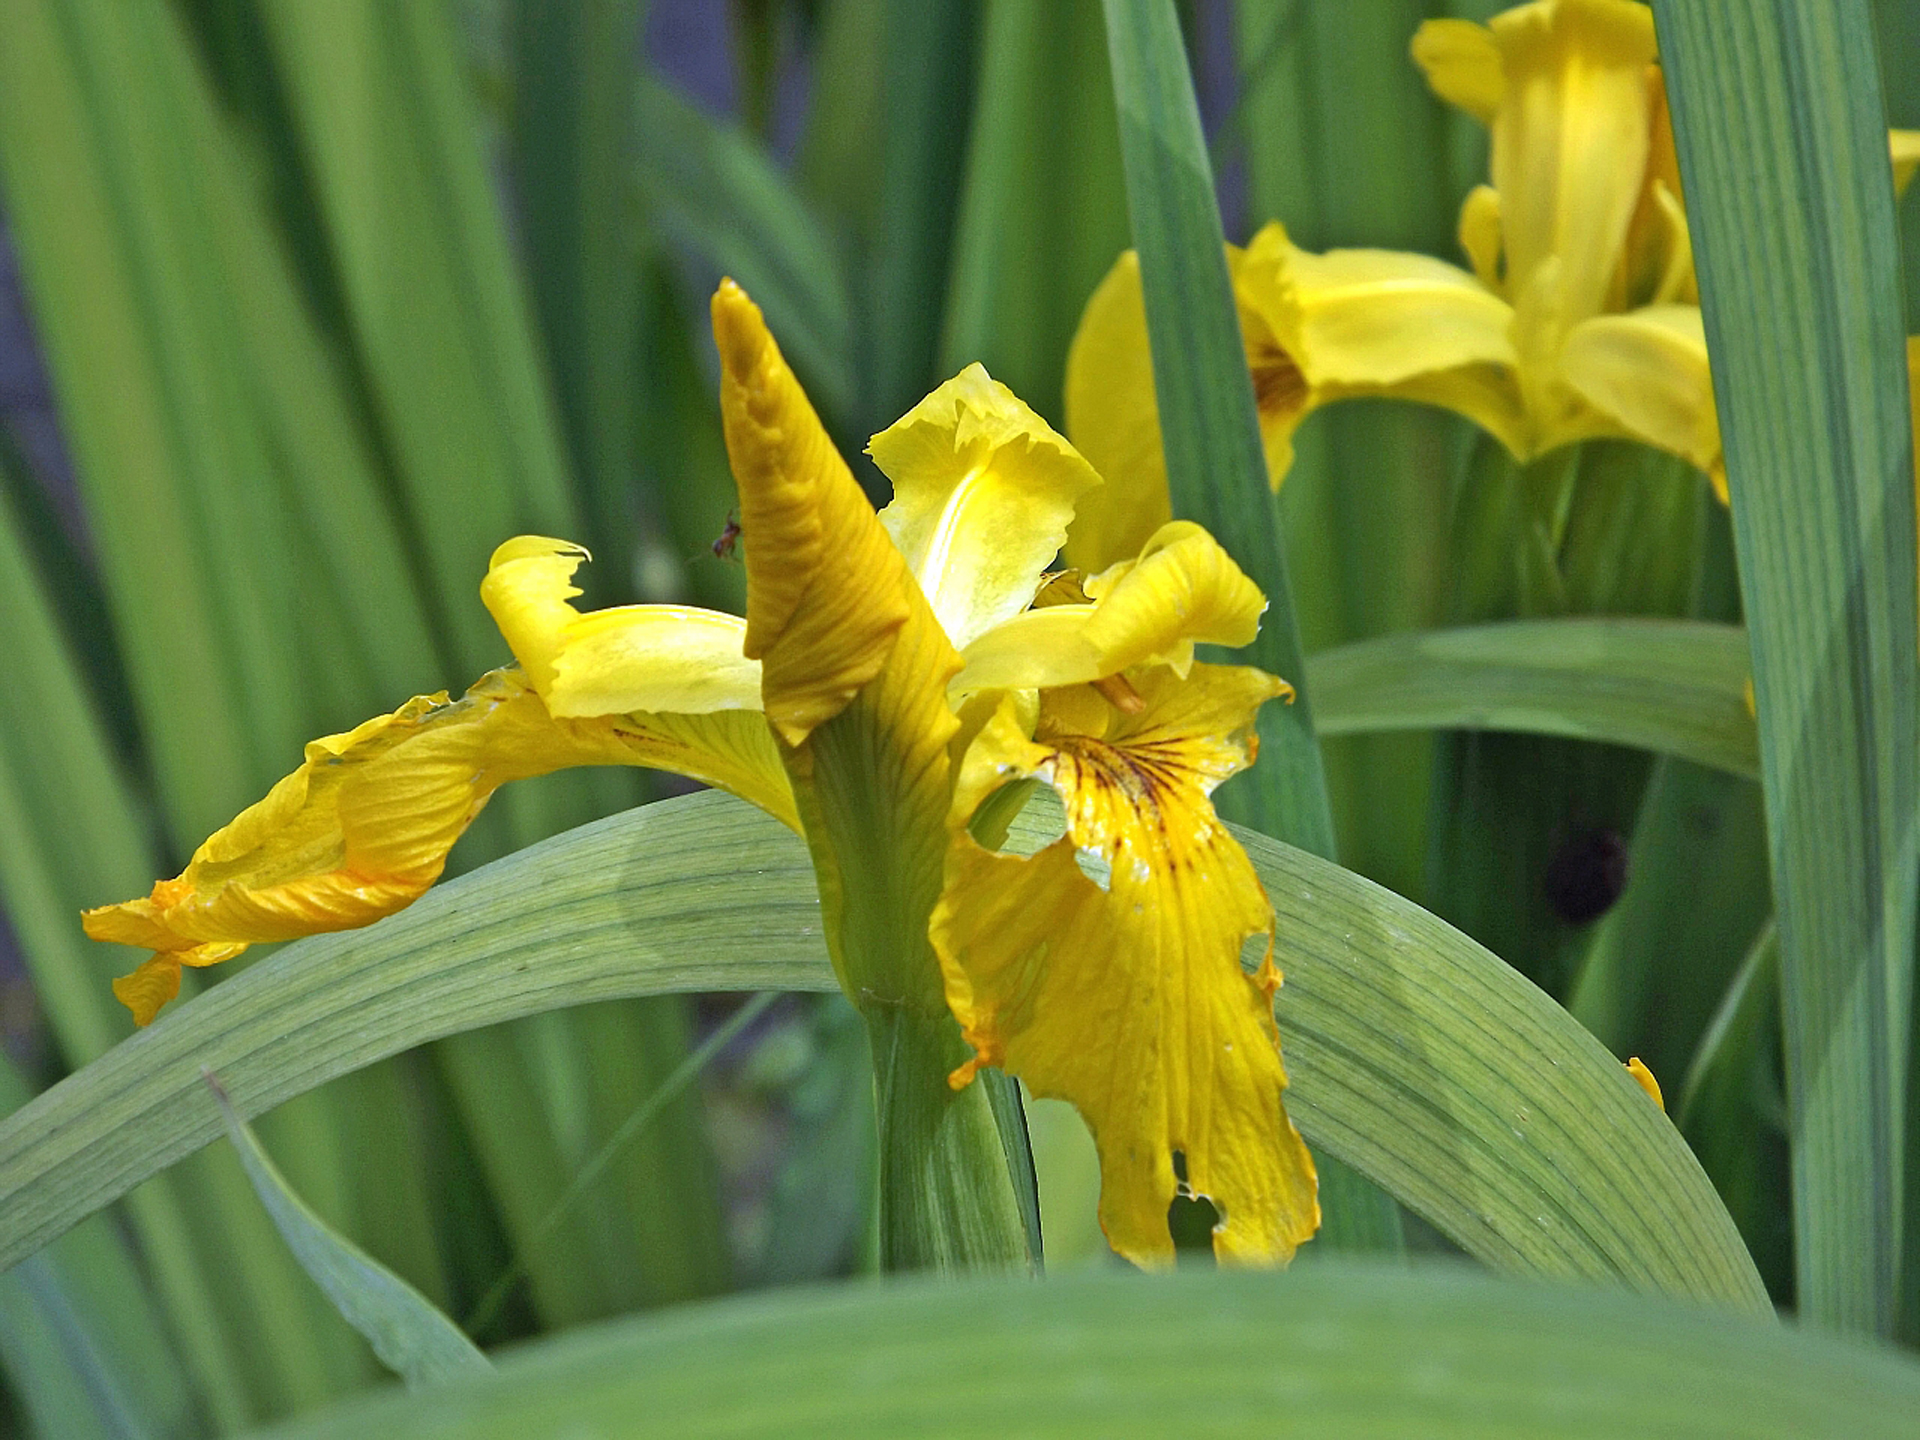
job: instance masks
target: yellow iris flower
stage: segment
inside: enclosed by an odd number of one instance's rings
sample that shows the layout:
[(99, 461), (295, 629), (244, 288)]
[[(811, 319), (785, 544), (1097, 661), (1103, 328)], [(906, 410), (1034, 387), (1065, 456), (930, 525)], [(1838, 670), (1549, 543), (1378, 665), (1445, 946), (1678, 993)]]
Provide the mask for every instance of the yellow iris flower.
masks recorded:
[[(1681, 457), (1706, 472), (1724, 500), (1725, 476), (1690, 245), (1650, 9), (1634, 0), (1538, 0), (1498, 14), (1486, 25), (1460, 20), (1425, 21), (1411, 47), (1435, 94), (1490, 127), (1492, 176), (1465, 199), (1458, 234), (1471, 270), (1418, 254), (1372, 249), (1305, 252), (1274, 222), (1229, 257), (1271, 477), (1277, 487), (1292, 464), (1292, 433), (1311, 410), (1344, 398), (1391, 397), (1442, 406), (1473, 420), (1523, 462), (1565, 445), (1601, 436), (1635, 440)], [(1125, 254), (1091, 297), (1069, 355), (1066, 384), (1067, 431), (1109, 483), (1077, 518), (1067, 555), (1089, 567), (1128, 553), (1169, 514), (1137, 259)], [(1897, 184), (1905, 185), (1920, 159), (1920, 132), (1894, 132), (1890, 140)]]
[[(990, 1063), (1079, 1108), (1101, 1149), (1103, 1226), (1117, 1251), (1146, 1266), (1172, 1262), (1167, 1209), (1182, 1190), (1208, 1195), (1221, 1213), (1214, 1248), (1224, 1260), (1284, 1261), (1319, 1223), (1313, 1163), (1281, 1105), (1285, 1080), (1269, 1001), (1280, 979), (1269, 958), (1250, 976), (1239, 961), (1245, 941), (1272, 932), (1273, 911), (1243, 851), (1211, 810), (1212, 787), (1252, 762), (1254, 712), (1289, 687), (1263, 671), (1195, 662), (1194, 644), (1252, 641), (1265, 599), (1204, 530), (1183, 522), (1158, 527), (1128, 560), (1089, 577), (1046, 576), (1078, 502), (1101, 482), (1078, 452), (976, 364), (873, 439), (869, 452), (895, 483), (894, 501), (876, 516), (836, 452), (750, 300), (728, 281), (713, 299), (727, 445), (739, 486), (749, 587), (745, 618), (662, 604), (577, 612), (571, 578), (586, 552), (558, 540), (521, 536), (495, 551), (481, 593), (518, 663), (487, 675), (459, 700), (433, 695), (310, 746), (301, 767), (199, 848), (184, 873), (141, 899), (87, 912), (87, 933), (156, 951), (115, 989), (143, 1025), (178, 990), (181, 965), (208, 965), (259, 942), (363, 924), (405, 906), (439, 876), (451, 845), (502, 782), (577, 764), (637, 764), (682, 772), (758, 804), (804, 836), (818, 872), (826, 941), (842, 985), (863, 1011), (905, 1010), (949, 1034), (954, 1089)], [(1048, 783), (1064, 802), (1065, 834), (1029, 858), (983, 846), (1021, 781)]]

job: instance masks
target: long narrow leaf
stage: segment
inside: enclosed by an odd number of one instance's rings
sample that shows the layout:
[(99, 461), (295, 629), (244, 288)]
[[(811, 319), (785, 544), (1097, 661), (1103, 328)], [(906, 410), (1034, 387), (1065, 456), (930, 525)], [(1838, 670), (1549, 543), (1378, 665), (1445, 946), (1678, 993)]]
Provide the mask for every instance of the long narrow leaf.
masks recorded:
[(404, 1379), (409, 1388), (419, 1388), (491, 1370), (489, 1362), (455, 1324), (408, 1284), (330, 1228), (294, 1193), (245, 1123), (233, 1111), (215, 1077), (206, 1076), (228, 1136), (263, 1206), (299, 1263), (345, 1319), (366, 1338), (382, 1362)]
[(1448, 1267), (1409, 1272), (1342, 1263), (1281, 1274), (1184, 1274), (1147, 1286), (1110, 1276), (1032, 1285), (987, 1282), (854, 1288), (748, 1299), (561, 1339), (512, 1358), (484, 1382), (430, 1397), (373, 1399), (275, 1432), (283, 1440), (340, 1440), (372, 1434), (404, 1434), (426, 1440), (552, 1433), (708, 1437), (781, 1432), (839, 1436), (1339, 1435), (1381, 1440), (1480, 1440), (1493, 1436), (1596, 1440), (1647, 1434), (1679, 1440), (1888, 1440), (1909, 1435), (1920, 1403), (1920, 1368), (1909, 1358), (1808, 1333), (1585, 1289), (1503, 1283)]
[(1748, 777), (1759, 774), (1758, 740), (1745, 695), (1748, 678), (1747, 640), (1740, 627), (1694, 622), (1605, 618), (1508, 622), (1363, 640), (1309, 657), (1307, 672), (1316, 694), (1318, 728), (1328, 735), (1425, 728), (1485, 729), (1586, 739), (1649, 749)]
[(1289, 585), (1284, 545), (1266, 471), (1252, 387), (1225, 259), (1224, 238), (1184, 45), (1172, 0), (1103, 0), (1134, 244), (1139, 252), (1158, 404), (1174, 513), (1206, 525), (1268, 596), (1259, 638), (1244, 657), (1301, 687), (1293, 705), (1264, 707), (1260, 720), (1262, 764), (1238, 789), (1223, 792), (1223, 809), (1237, 819), (1322, 855), (1332, 854), (1333, 832)]
[(1802, 1311), (1834, 1326), (1891, 1333), (1902, 1292), (1902, 1202), (1920, 831), (1920, 624), (1916, 619), (1915, 490), (1892, 190), (1870, 6), (1863, 0), (1804, 5), (1764, 0), (1657, 0), (1660, 27), (1727, 459), (1745, 610), (1750, 625), (1780, 942), (1790, 1100), (1799, 1294)]
[[(0, 1125), (0, 1265), (17, 1261), (85, 1215), (220, 1132), (199, 1080), (202, 1065), (222, 1074), (241, 1114), (252, 1115), (326, 1079), (437, 1036), (563, 1005), (623, 995), (709, 989), (826, 989), (834, 985), (819, 938), (818, 904), (803, 846), (786, 830), (731, 798), (709, 793), (647, 806), (558, 838), (436, 891), (373, 931), (305, 940), (182, 1007)], [(1356, 1167), (1492, 1265), (1521, 1272), (1595, 1276), (1749, 1308), (1765, 1308), (1764, 1292), (1730, 1222), (1677, 1133), (1619, 1066), (1557, 1006), (1487, 952), (1410, 903), (1313, 856), (1240, 831), (1278, 913), (1276, 961), (1288, 975), (1276, 1010), (1293, 1080), (1289, 1106), (1309, 1140)]]

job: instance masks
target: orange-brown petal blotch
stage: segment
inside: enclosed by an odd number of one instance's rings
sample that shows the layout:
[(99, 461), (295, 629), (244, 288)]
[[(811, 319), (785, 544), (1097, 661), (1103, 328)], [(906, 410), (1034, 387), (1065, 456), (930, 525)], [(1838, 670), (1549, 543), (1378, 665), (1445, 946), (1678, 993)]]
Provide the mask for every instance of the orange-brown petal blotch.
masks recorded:
[[(1258, 670), (1200, 665), (1185, 682), (1163, 667), (1128, 677), (1144, 703), (1136, 714), (1113, 710), (1087, 690), (1050, 695), (1033, 743), (984, 732), (975, 765), (1046, 779), (1064, 799), (1067, 834), (1032, 857), (994, 854), (957, 836), (933, 927), (951, 1005), (977, 1055), (953, 1077), (964, 1085), (980, 1064), (1001, 1065), (1039, 1095), (1071, 1100), (1093, 1131), (1102, 1161), (1101, 1222), (1114, 1249), (1142, 1266), (1173, 1262), (1167, 1209), (1185, 1191), (1208, 1196), (1220, 1214), (1213, 1245), (1220, 1259), (1244, 1263), (1283, 1263), (1318, 1226), (1317, 1184), (1311, 1158), (1283, 1109), (1285, 1078), (1269, 1001), (1279, 974), (1266, 962), (1250, 975), (1240, 967), (1244, 942), (1271, 931), (1272, 910), (1247, 857), (1206, 798), (1216, 783), (1249, 763), (1252, 716), (1283, 684)], [(1082, 862), (1106, 867), (1104, 882), (1088, 876)]]

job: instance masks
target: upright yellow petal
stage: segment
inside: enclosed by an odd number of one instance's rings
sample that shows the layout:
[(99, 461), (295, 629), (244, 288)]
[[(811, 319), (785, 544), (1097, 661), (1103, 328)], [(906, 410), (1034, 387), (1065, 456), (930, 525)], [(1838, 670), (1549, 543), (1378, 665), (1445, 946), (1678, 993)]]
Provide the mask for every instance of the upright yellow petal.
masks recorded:
[(932, 1016), (943, 1013), (937, 970), (925, 938), (927, 918), (939, 890), (950, 798), (948, 744), (959, 723), (946, 702), (947, 685), (961, 664), (909, 568), (828, 439), (757, 311), (739, 288), (725, 281), (712, 304), (722, 373), (722, 412), (741, 497), (749, 576), (748, 651), (763, 660), (766, 711), (785, 743), (781, 751), (819, 880), (826, 942), (844, 987), (857, 1001), (911, 1005)]
[(712, 297), (712, 318), (722, 367), (721, 406), (729, 457), (739, 488), (748, 580), (748, 609), (744, 653), (763, 664), (762, 695), (768, 719), (789, 745), (800, 745), (814, 728), (835, 715), (880, 671), (907, 616), (912, 579), (767, 331), (760, 311), (730, 279)]
[(1137, 253), (1125, 251), (1089, 298), (1068, 352), (1063, 406), (1068, 437), (1105, 483), (1079, 500), (1064, 549), (1068, 562), (1084, 570), (1096, 570), (1133, 555), (1172, 516)]
[(894, 496), (879, 518), (913, 572), (953, 645), (962, 648), (988, 629), (1027, 608), (1047, 566), (1060, 551), (1078, 497), (1101, 481), (1079, 452), (977, 363), (935, 390), (887, 430), (873, 437), (868, 451), (893, 484)]
[(1410, 45), (1412, 58), (1425, 74), (1428, 84), (1438, 98), (1457, 107), (1484, 124), (1490, 124), (1506, 93), (1506, 82), (1501, 53), (1490, 30), (1484, 25), (1460, 19), (1430, 19), (1420, 24)]
[(1166, 664), (1183, 676), (1191, 666), (1196, 641), (1238, 647), (1253, 642), (1266, 598), (1202, 526), (1184, 521), (1162, 525), (1138, 556), (1085, 581), (1089, 603), (1052, 605), (1031, 610), (987, 632), (963, 653), (966, 665), (953, 684), (957, 692), (997, 689), (1045, 689), (1092, 682), (1140, 665)]
[(160, 954), (117, 989), (143, 1024), (178, 987), (177, 964), (205, 965), (231, 957), (254, 943), (361, 926), (406, 907), (440, 876), (450, 849), (501, 784), (571, 766), (631, 764), (667, 768), (730, 788), (793, 825), (793, 806), (761, 716), (740, 711), (704, 716), (618, 716), (589, 721), (555, 720), (520, 670), (491, 672), (455, 702), (443, 694), (418, 697), (394, 712), (308, 744), (303, 765), (201, 845), (179, 878), (157, 882), (149, 896), (85, 912), (82, 923), (93, 938), (153, 948)]
[(1690, 305), (1656, 305), (1623, 314), (1594, 317), (1572, 330), (1561, 356), (1562, 372), (1569, 387), (1608, 422), (1608, 432), (1668, 451), (1704, 470), (1724, 495), (1724, 469), (1714, 396), (1700, 309)]
[(497, 548), (480, 593), (525, 671), (556, 717), (579, 718), (636, 712), (704, 713), (760, 709), (761, 667), (743, 654), (746, 622), (734, 615), (678, 605), (640, 605), (613, 607), (581, 614), (568, 602), (580, 593), (570, 577), (588, 552), (565, 541), (523, 535)]
[[(1491, 179), (1501, 198), (1509, 297), (1521, 307), (1530, 287), (1551, 283), (1554, 294), (1534, 302), (1547, 330), (1537, 347), (1550, 353), (1567, 327), (1602, 309), (1646, 175), (1652, 115), (1648, 73), (1656, 55), (1652, 12), (1634, 0), (1540, 0), (1493, 16), (1489, 26), (1502, 55), (1506, 89), (1492, 124)], [(1557, 258), (1559, 270), (1550, 276), (1542, 267)], [(1522, 336), (1523, 365), (1531, 347)]]
[[(1282, 1263), (1318, 1226), (1313, 1163), (1283, 1109), (1284, 1076), (1270, 1004), (1280, 977), (1268, 960), (1251, 977), (1240, 966), (1243, 943), (1272, 929), (1272, 911), (1250, 864), (1206, 799), (1216, 784), (1248, 763), (1253, 713), (1283, 688), (1275, 678), (1247, 669), (1198, 665), (1187, 682), (1163, 668), (1139, 675), (1140, 712), (1122, 715), (1081, 690), (1050, 697), (1031, 745), (998, 733), (966, 762), (988, 767), (992, 781), (1017, 772), (1040, 777), (1062, 794), (1067, 834), (1030, 858), (991, 853), (958, 836), (932, 927), (951, 1005), (977, 1055), (954, 1076), (963, 1085), (980, 1064), (995, 1064), (1022, 1078), (1034, 1094), (1071, 1100), (1093, 1131), (1102, 1161), (1101, 1223), (1116, 1251), (1144, 1266), (1172, 1263), (1168, 1208), (1179, 1192), (1205, 1195), (1220, 1213), (1213, 1244), (1220, 1259), (1246, 1263)], [(1109, 717), (1094, 734), (1085, 716)]]

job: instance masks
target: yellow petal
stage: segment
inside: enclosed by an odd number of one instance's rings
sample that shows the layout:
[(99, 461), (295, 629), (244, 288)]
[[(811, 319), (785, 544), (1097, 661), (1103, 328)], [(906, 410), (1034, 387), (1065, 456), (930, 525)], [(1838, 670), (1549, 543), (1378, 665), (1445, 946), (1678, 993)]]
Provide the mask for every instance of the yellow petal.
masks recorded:
[(786, 743), (781, 752), (819, 881), (825, 939), (843, 986), (862, 1004), (903, 1004), (937, 1016), (944, 1009), (925, 924), (940, 887), (950, 800), (948, 743), (959, 726), (945, 693), (961, 662), (903, 558), (838, 456), (754, 306), (736, 286), (724, 281), (713, 302), (728, 445), (740, 487), (749, 576), (748, 650), (763, 660), (766, 713)]
[(1894, 183), (1897, 196), (1902, 194), (1912, 180), (1916, 167), (1920, 167), (1920, 130), (1907, 130), (1895, 129), (1889, 133), (1889, 144), (1894, 173)]
[(1423, 22), (1415, 33), (1411, 46), (1412, 59), (1420, 66), (1432, 91), (1441, 99), (1456, 106), (1484, 124), (1491, 122), (1504, 96), (1506, 84), (1501, 55), (1491, 32), (1483, 25), (1461, 19), (1431, 19)]
[(1121, 256), (1089, 299), (1069, 349), (1065, 377), (1064, 411), (1068, 437), (1105, 483), (1080, 499), (1064, 550), (1069, 564), (1094, 571), (1137, 553), (1156, 529), (1172, 517), (1137, 254), (1130, 250)]
[(143, 1027), (151, 1023), (163, 1006), (177, 996), (181, 983), (181, 963), (176, 956), (157, 952), (129, 975), (114, 979), (111, 983), (113, 993), (132, 1013), (136, 1025)]
[[(555, 720), (521, 671), (492, 671), (456, 702), (442, 694), (418, 697), (394, 712), (309, 744), (301, 767), (201, 845), (180, 877), (156, 883), (148, 897), (86, 912), (82, 923), (93, 938), (150, 947), (177, 964), (215, 964), (254, 943), (361, 926), (407, 906), (440, 876), (451, 847), (502, 783), (580, 764), (629, 764), (671, 769), (733, 790), (794, 825), (793, 802), (763, 720), (755, 712), (727, 711), (705, 716), (635, 715), (584, 721)], [(158, 994), (164, 963), (128, 981), (136, 1015)]]
[[(1187, 682), (1162, 668), (1140, 676), (1141, 712), (1114, 713), (1101, 735), (1057, 727), (1060, 715), (1088, 707), (1049, 705), (1034, 743), (984, 747), (966, 763), (1039, 776), (1060, 792), (1067, 812), (1067, 835), (1030, 858), (991, 853), (957, 836), (932, 928), (950, 1004), (977, 1056), (953, 1078), (964, 1085), (979, 1064), (996, 1064), (1021, 1077), (1035, 1094), (1071, 1100), (1095, 1136), (1102, 1162), (1101, 1222), (1114, 1249), (1143, 1266), (1172, 1263), (1167, 1209), (1182, 1189), (1209, 1197), (1221, 1215), (1213, 1243), (1220, 1259), (1248, 1263), (1283, 1263), (1319, 1224), (1313, 1164), (1281, 1103), (1285, 1080), (1269, 1001), (1280, 977), (1268, 961), (1251, 977), (1240, 966), (1243, 942), (1272, 930), (1272, 910), (1247, 859), (1206, 799), (1214, 785), (1248, 763), (1250, 727), (1257, 707), (1280, 691), (1280, 682), (1256, 670), (1198, 665)], [(1104, 884), (1088, 877), (1078, 857), (1107, 870)]]
[(1494, 434), (1518, 453), (1524, 448), (1524, 425), (1511, 372), (1517, 357), (1511, 338), (1512, 310), (1473, 274), (1427, 256), (1386, 250), (1352, 249), (1313, 254), (1293, 245), (1280, 225), (1273, 223), (1254, 236), (1236, 273), (1270, 467), (1290, 463), (1292, 431), (1308, 411), (1330, 401), (1365, 396), (1403, 399), (1452, 408)]
[(1650, 1070), (1636, 1055), (1625, 1061), (1625, 1067), (1633, 1078), (1663, 1112), (1665, 1108), (1660, 1086)]
[(1475, 276), (1492, 291), (1498, 294), (1502, 286), (1502, 267), (1501, 262), (1502, 238), (1498, 192), (1488, 185), (1480, 185), (1471, 190), (1463, 203), (1459, 218), (1457, 238), (1473, 269)]
[(739, 487), (749, 589), (744, 654), (763, 663), (762, 695), (768, 719), (789, 745), (800, 745), (814, 728), (841, 711), (857, 691), (879, 673), (908, 614), (907, 588), (918, 589), (774, 343), (757, 306), (729, 279), (712, 297), (712, 319), (722, 367), (721, 406), (729, 457)]
[(1084, 582), (1091, 603), (1054, 605), (1031, 610), (986, 633), (963, 653), (967, 665), (954, 682), (956, 692), (1002, 689), (1041, 689), (1092, 682), (1140, 665), (1165, 664), (1183, 676), (1191, 665), (1195, 642), (1241, 647), (1253, 641), (1267, 603), (1260, 590), (1201, 526), (1191, 522), (1169, 522), (1151, 537), (1136, 560), (1124, 562)]
[(654, 711), (687, 714), (760, 709), (761, 666), (743, 654), (746, 622), (739, 617), (693, 607), (660, 605), (614, 607), (581, 614), (568, 601), (580, 593), (570, 578), (587, 553), (583, 547), (543, 537), (522, 536), (497, 548), (481, 588), (481, 597), (552, 714), (567, 718)]
[(1612, 425), (1613, 433), (1651, 445), (1687, 460), (1714, 477), (1723, 472), (1720, 438), (1700, 309), (1687, 305), (1657, 305), (1619, 315), (1599, 316), (1584, 322), (1569, 335), (1560, 362), (1567, 385)]
[(1060, 551), (1077, 498), (1101, 480), (1081, 454), (977, 363), (934, 391), (870, 444), (869, 453), (894, 485), (894, 496), (879, 518), (912, 570), (952, 643), (961, 649), (986, 630), (1026, 609), (1047, 566)]
[[(1912, 433), (1915, 438), (1916, 508), (1920, 511), (1920, 336), (1909, 336), (1907, 342), (1907, 359), (1909, 370), (1910, 403), (1912, 416)], [(1723, 488), (1722, 500), (1726, 499)]]
[(1538, 348), (1549, 353), (1569, 326), (1599, 311), (1614, 277), (1647, 171), (1652, 113), (1648, 71), (1656, 55), (1652, 12), (1634, 0), (1543, 0), (1495, 15), (1489, 26), (1502, 55), (1506, 89), (1492, 124), (1491, 179), (1501, 198), (1509, 295), (1519, 307), (1528, 288), (1546, 279), (1540, 268), (1552, 257), (1560, 261), (1553, 294), (1535, 307), (1551, 332)]

